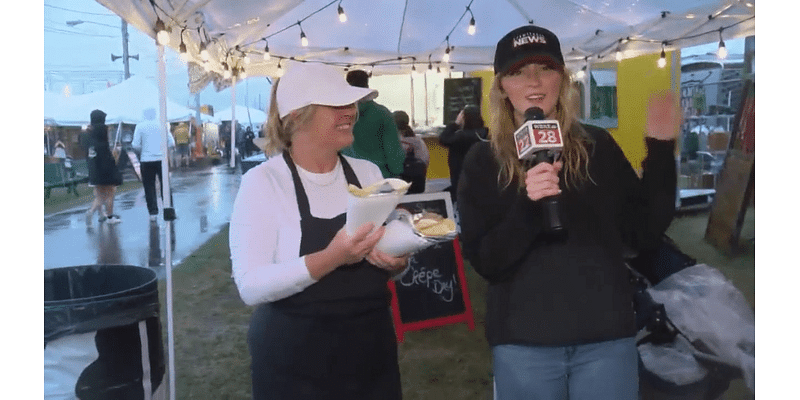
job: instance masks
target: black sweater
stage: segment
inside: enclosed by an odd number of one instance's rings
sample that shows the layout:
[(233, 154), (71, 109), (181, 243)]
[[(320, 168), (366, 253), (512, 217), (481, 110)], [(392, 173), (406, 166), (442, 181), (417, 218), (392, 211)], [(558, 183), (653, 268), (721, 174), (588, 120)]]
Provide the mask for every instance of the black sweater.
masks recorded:
[(458, 195), (464, 253), (477, 272), (489, 281), (487, 300), (486, 335), (490, 345), (517, 343), (548, 346), (582, 344), (633, 336), (636, 332), (632, 302), (633, 291), (623, 257), (625, 246), (638, 250), (653, 248), (671, 222), (675, 207), (676, 177), (674, 157), (675, 142), (646, 138), (647, 156), (643, 164), (643, 178), (639, 178), (610, 134), (601, 128), (584, 125), (591, 138), (589, 172), (592, 179), (578, 189), (568, 189), (564, 184), (563, 171), (560, 175), (562, 218), (568, 236), (562, 241), (545, 240), (541, 234), (540, 202), (533, 202), (512, 183), (504, 190), (498, 182), (499, 167), (488, 142), (473, 145), (464, 162)]

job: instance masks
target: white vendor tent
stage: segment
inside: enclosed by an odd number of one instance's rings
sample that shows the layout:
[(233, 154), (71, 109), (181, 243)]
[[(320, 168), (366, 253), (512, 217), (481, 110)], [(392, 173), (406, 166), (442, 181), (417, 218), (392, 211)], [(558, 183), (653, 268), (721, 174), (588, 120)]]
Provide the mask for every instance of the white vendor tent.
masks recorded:
[[(258, 109), (245, 107), (240, 105), (235, 105), (235, 118), (238, 123), (245, 125), (251, 124), (254, 126), (260, 126), (267, 120), (267, 115), (265, 112)], [(234, 113), (234, 108), (228, 108), (215, 113), (214, 118), (220, 121), (231, 121)]]
[[(118, 84), (101, 91), (80, 95), (67, 96), (45, 92), (44, 99), (44, 118), (52, 120), (54, 124), (65, 126), (77, 126), (88, 125), (90, 121), (89, 116), (92, 110), (99, 109), (107, 113), (106, 124), (124, 123), (135, 124), (142, 120), (142, 114), (145, 109), (150, 108), (159, 109), (159, 89), (150, 81), (142, 77), (134, 76)], [(186, 121), (197, 114), (194, 110), (168, 100), (167, 105), (167, 120), (171, 122)]]
[[(178, 2), (165, 0), (96, 0), (147, 35), (156, 38), (156, 27), (159, 22), (169, 29), (167, 46), (179, 52), (183, 43), (190, 59), (197, 64), (204, 64), (211, 72), (206, 78), (197, 80), (202, 86), (212, 81), (219, 85), (230, 79), (225, 71), (254, 76), (277, 76), (293, 60), (369, 69), (376, 75), (404, 73), (440, 66), (460, 71), (491, 69), (495, 44), (504, 34), (517, 27), (533, 23), (554, 31), (559, 37), (568, 66), (574, 71), (586, 64), (614, 60), (617, 50), (626, 58), (737, 38), (755, 34), (755, 0), (586, 0), (578, 2), (570, 0), (416, 0), (394, 1), (357, 0), (237, 0), (234, 7), (229, 0), (183, 0)], [(206, 62), (200, 54), (202, 47), (209, 52)], [(346, 15), (346, 22), (339, 22), (339, 10)], [(474, 19), (474, 35), (467, 32)], [(301, 45), (301, 35), (307, 39), (307, 46)], [(449, 48), (449, 62), (442, 61)]]

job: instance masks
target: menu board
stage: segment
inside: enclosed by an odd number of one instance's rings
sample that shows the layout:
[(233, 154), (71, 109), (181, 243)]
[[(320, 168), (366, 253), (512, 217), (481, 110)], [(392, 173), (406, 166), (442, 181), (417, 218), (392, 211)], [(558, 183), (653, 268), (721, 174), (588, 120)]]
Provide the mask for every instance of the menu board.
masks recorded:
[(443, 120), (444, 124), (453, 123), (461, 110), (468, 105), (472, 105), (480, 108), (482, 92), (481, 78), (446, 78), (444, 81), (444, 95)]

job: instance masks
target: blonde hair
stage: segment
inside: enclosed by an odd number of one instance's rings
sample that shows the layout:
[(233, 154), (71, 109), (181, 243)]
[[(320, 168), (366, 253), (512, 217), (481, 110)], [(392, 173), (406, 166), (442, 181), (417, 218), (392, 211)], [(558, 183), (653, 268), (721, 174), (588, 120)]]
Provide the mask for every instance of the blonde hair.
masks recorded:
[(276, 95), (280, 77), (272, 83), (270, 105), (267, 120), (264, 125), (266, 144), (263, 150), (268, 154), (275, 154), (291, 148), (292, 138), (295, 132), (302, 126), (309, 122), (313, 117), (317, 106), (313, 105), (309, 105), (292, 111), (282, 119), (280, 117)]
[[(577, 119), (577, 110), (579, 94), (573, 85), (567, 70), (561, 69), (562, 78), (555, 116), (561, 126), (564, 145), (560, 159), (563, 163), (563, 169), (565, 182), (568, 187), (577, 188), (590, 179), (588, 171), (589, 154), (588, 149), (590, 138)], [(500, 165), (500, 173), (497, 179), (505, 188), (515, 182), (519, 190), (524, 190), (526, 170), (517, 155), (513, 134), (518, 127), (514, 117), (514, 107), (503, 92), (499, 82), (504, 75), (496, 75), (490, 89), (489, 111), (491, 116), (489, 124), (490, 140), (493, 151)]]

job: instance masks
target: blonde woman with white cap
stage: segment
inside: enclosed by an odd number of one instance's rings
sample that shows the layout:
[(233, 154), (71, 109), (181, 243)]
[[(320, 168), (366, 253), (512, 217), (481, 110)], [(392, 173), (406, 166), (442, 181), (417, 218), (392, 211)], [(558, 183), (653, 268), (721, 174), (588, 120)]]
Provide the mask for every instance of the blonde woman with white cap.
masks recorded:
[(350, 86), (338, 69), (320, 64), (295, 63), (283, 77), (274, 81), (266, 133), (266, 154), (276, 154), (243, 175), (231, 218), (230, 241), (233, 276), (243, 302), (255, 307), (248, 334), (254, 399), (401, 399), (401, 394), (396, 342), (389, 306), (390, 297), (386, 284), (392, 275), (404, 269), (408, 257), (392, 257), (374, 248), (385, 230), (366, 223), (350, 237), (344, 228), (349, 183), (362, 188), (382, 179), (380, 168), (368, 161), (342, 156), (339, 151), (353, 142), (352, 128), (357, 118), (357, 102), (378, 96), (375, 90)]

